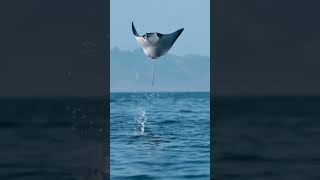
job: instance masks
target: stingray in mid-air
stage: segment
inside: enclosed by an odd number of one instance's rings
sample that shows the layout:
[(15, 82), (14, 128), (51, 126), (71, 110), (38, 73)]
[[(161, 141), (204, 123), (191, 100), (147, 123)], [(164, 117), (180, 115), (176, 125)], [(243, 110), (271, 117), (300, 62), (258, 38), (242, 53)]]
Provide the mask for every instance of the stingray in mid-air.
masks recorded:
[[(138, 34), (132, 21), (132, 30), (136, 40), (142, 47), (145, 55), (149, 57), (150, 58), (155, 60), (164, 55), (168, 52), (182, 32), (183, 32), (184, 28), (182, 28), (174, 32), (169, 34), (165, 34), (159, 33), (158, 32), (146, 33), (141, 36)], [(152, 85), (153, 87), (154, 79), (154, 72), (155, 70), (153, 66), (153, 76)]]

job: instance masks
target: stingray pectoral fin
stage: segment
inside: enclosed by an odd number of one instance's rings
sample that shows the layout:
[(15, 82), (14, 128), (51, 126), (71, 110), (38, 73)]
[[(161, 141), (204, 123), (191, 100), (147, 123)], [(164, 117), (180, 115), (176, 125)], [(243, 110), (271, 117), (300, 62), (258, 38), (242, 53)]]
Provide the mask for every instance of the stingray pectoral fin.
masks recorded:
[(132, 24), (132, 29), (134, 36), (139, 37), (141, 36), (137, 33), (137, 32), (135, 28), (133, 21)]
[(147, 47), (147, 45), (143, 37), (135, 36), (135, 38), (137, 41), (143, 48)]
[(175, 42), (182, 32), (183, 32), (184, 28), (183, 28), (181, 29), (180, 29), (170, 34), (163, 34), (160, 40), (158, 47), (157, 47), (160, 52), (160, 56), (161, 56), (168, 52)]
[(133, 21), (132, 23), (132, 30), (135, 37), (135, 38), (140, 45), (144, 48), (146, 47), (146, 43), (143, 37), (138, 34), (136, 30)]

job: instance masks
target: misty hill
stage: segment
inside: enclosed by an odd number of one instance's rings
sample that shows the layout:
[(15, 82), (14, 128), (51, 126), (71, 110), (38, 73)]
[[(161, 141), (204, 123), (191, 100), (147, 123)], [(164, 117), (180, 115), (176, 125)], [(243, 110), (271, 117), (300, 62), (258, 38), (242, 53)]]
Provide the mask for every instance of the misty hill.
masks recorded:
[[(167, 54), (155, 62), (155, 85), (156, 91), (209, 91), (210, 87), (210, 60), (208, 57), (197, 55), (175, 56), (176, 55)], [(137, 49), (133, 51), (123, 51), (116, 47), (110, 51), (110, 91), (113, 92), (122, 91), (126, 92), (143, 91), (148, 91), (151, 89), (153, 65), (154, 61), (147, 58), (143, 53), (143, 49)]]

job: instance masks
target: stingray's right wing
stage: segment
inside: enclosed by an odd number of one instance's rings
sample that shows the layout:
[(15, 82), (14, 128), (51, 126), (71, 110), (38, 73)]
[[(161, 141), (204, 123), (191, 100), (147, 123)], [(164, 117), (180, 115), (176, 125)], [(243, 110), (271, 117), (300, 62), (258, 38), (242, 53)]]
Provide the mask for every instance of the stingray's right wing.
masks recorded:
[(183, 28), (181, 29), (180, 29), (170, 34), (163, 34), (160, 40), (159, 44), (157, 48), (161, 53), (160, 56), (161, 56), (168, 52), (175, 42), (182, 32), (183, 32), (184, 28)]
[(146, 47), (147, 45), (143, 37), (138, 34), (136, 30), (133, 21), (132, 24), (132, 30), (135, 37), (135, 38), (142, 47)]

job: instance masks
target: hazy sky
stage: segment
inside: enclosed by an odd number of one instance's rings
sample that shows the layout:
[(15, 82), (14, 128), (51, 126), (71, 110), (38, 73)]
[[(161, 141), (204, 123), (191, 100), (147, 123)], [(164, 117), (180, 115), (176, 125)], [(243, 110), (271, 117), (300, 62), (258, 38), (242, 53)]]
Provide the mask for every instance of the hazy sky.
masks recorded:
[(133, 36), (131, 28), (131, 21), (134, 21), (137, 30), (139, 34), (143, 34), (146, 32), (151, 32), (170, 33), (183, 27), (184, 31), (169, 53), (178, 55), (193, 54), (198, 54), (208, 56), (210, 55), (210, 0), (133, 0), (111, 0), (110, 5), (110, 31), (111, 36), (110, 39), (110, 47), (112, 48), (116, 46), (121, 49), (132, 50), (140, 47), (139, 46)]

